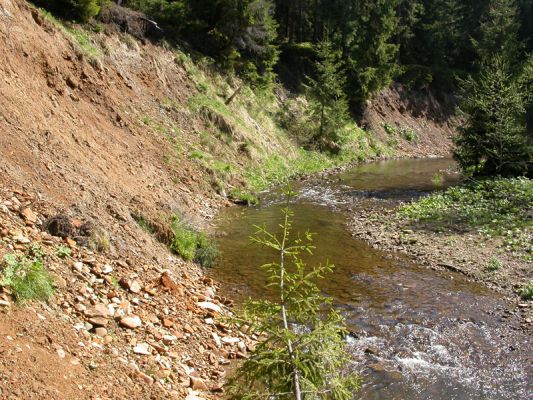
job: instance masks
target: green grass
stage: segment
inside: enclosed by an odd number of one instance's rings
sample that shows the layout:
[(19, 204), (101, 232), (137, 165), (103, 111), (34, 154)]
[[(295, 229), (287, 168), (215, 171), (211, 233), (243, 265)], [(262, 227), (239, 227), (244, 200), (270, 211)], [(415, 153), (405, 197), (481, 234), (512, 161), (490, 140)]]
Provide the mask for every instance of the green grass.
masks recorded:
[(218, 257), (219, 253), (217, 248), (213, 241), (211, 241), (205, 233), (197, 231), (176, 215), (172, 217), (171, 229), (173, 233), (173, 237), (169, 245), (172, 250), (179, 255), (186, 261), (194, 261), (198, 263), (203, 267), (211, 267), (215, 262)]
[(2, 274), (0, 278), (0, 286), (8, 287), (17, 302), (22, 303), (31, 300), (39, 300), (46, 301), (52, 297), (54, 293), (53, 279), (39, 258), (30, 259), (25, 256), (17, 256), (13, 254), (9, 254), (4, 257), (2, 268)]
[(533, 280), (526, 285), (519, 289), (518, 293), (523, 300), (533, 300)]
[(39, 11), (43, 17), (64, 33), (69, 40), (76, 44), (80, 52), (90, 60), (94, 61), (100, 58), (103, 52), (96, 46), (92, 42), (88, 33), (84, 29), (70, 25), (70, 24), (57, 18), (47, 11), (39, 7)]
[(501, 262), (497, 257), (493, 256), (489, 261), (488, 266), (487, 264), (486, 270), (489, 272), (494, 272), (500, 270), (502, 266), (502, 264)]
[(533, 226), (533, 180), (525, 178), (514, 178), (512, 179), (488, 179), (450, 188), (443, 192), (428, 196), (416, 202), (402, 206), (399, 211), (399, 215), (413, 221), (431, 222), (435, 227), (442, 228), (470, 230), (475, 229), (480, 233), (503, 238), (506, 250), (520, 253), (533, 260), (532, 230)]

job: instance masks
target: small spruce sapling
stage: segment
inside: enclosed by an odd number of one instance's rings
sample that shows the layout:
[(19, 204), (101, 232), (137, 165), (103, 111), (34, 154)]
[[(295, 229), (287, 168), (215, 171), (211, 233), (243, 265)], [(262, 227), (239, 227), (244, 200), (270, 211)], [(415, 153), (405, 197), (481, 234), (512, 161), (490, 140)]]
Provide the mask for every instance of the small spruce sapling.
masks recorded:
[(346, 333), (343, 316), (331, 308), (331, 299), (323, 296), (314, 281), (333, 271), (334, 266), (328, 263), (309, 268), (300, 257), (303, 253), (312, 254), (314, 248), (312, 244), (313, 236), (310, 232), (300, 235), (293, 235), (291, 230), (293, 214), (289, 206), (293, 193), (289, 188), (286, 193), (287, 202), (282, 211), (281, 235), (271, 234), (265, 227), (258, 226), (252, 241), (275, 251), (279, 258), (275, 261), (262, 266), (268, 277), (268, 287), (274, 290), (276, 300), (248, 300), (236, 322), (248, 325), (253, 333), (261, 338), (256, 348), (237, 370), (230, 386), (230, 393), (234, 399), (326, 399), (345, 400), (352, 399), (353, 393), (359, 389), (360, 379), (357, 374), (349, 372), (350, 359), (345, 350), (344, 337)]

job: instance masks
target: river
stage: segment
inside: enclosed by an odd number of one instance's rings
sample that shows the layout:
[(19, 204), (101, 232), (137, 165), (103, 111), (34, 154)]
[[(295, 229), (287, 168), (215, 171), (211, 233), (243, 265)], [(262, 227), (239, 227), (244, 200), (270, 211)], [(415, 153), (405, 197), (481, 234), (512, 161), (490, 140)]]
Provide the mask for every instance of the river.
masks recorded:
[[(401, 256), (376, 250), (361, 241), (355, 240), (346, 229), (345, 205), (364, 207), (375, 202), (393, 206), (399, 201), (419, 197), (436, 189), (431, 179), (436, 172), (444, 176), (444, 185), (455, 184), (459, 178), (453, 172), (453, 161), (446, 159), (418, 159), (385, 161), (365, 164), (325, 179), (313, 179), (293, 184), (299, 193), (292, 206), (294, 213), (294, 232), (309, 230), (316, 233), (314, 262), (331, 261), (336, 267), (334, 272), (319, 284), (324, 294), (332, 297), (336, 308), (342, 311), (351, 334), (348, 340), (348, 349), (352, 354), (355, 367), (363, 377), (362, 391), (354, 394), (354, 399), (381, 400), (414, 400), (533, 399), (533, 352), (531, 337), (518, 330), (518, 322), (504, 312), (507, 300), (500, 295), (451, 272), (436, 272), (416, 265)], [(265, 224), (272, 232), (278, 228), (283, 197), (278, 189), (264, 194), (261, 206), (248, 208), (233, 207), (222, 211), (216, 222), (218, 234), (217, 241), (223, 256), (211, 274), (222, 283), (222, 291), (231, 298), (242, 301), (249, 297), (268, 296), (259, 266), (272, 259), (272, 254), (249, 241), (255, 226)]]

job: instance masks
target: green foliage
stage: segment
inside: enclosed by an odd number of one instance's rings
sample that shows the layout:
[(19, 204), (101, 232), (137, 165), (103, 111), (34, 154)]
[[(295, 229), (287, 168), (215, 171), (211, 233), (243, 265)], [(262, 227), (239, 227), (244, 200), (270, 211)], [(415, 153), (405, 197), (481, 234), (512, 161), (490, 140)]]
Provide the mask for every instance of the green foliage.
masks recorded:
[(331, 308), (331, 299), (323, 296), (315, 282), (334, 270), (331, 264), (308, 267), (301, 258), (302, 254), (313, 254), (312, 234), (308, 232), (302, 235), (293, 235), (291, 228), (292, 213), (289, 208), (290, 191), (287, 204), (283, 211), (282, 231), (280, 235), (275, 235), (258, 226), (252, 241), (275, 251), (279, 259), (263, 266), (268, 276), (267, 286), (274, 291), (276, 300), (250, 300), (244, 304), (241, 317), (236, 320), (251, 327), (249, 332), (263, 338), (257, 347), (238, 369), (231, 383), (230, 392), (233, 399), (275, 398), (280, 399), (351, 399), (360, 385), (359, 376), (345, 372), (351, 361), (345, 351), (344, 337), (346, 333), (342, 316)]
[(488, 60), (497, 55), (499, 55), (511, 64), (518, 62), (520, 53), (523, 47), (519, 40), (518, 36), (520, 27), (518, 6), (515, 0), (490, 0), (488, 9), (482, 20), (480, 27), (480, 36), (479, 40), (473, 40), (473, 44), (480, 60)]
[(215, 244), (214, 241), (210, 240), (206, 234), (200, 231), (197, 235), (196, 251), (195, 252), (194, 261), (199, 264), (203, 267), (209, 267), (213, 266), (220, 254), (218, 249)]
[(239, 189), (234, 189), (230, 191), (229, 196), (230, 198), (239, 203), (242, 203), (248, 205), (248, 206), (255, 205), (259, 204), (259, 200), (256, 195), (247, 191)]
[(171, 224), (171, 228), (173, 236), (169, 244), (170, 248), (179, 255), (186, 261), (194, 261), (205, 267), (211, 267), (216, 260), (219, 254), (217, 247), (203, 232), (198, 232), (185, 221), (174, 215)]
[(353, 22), (348, 25), (346, 34), (348, 38), (346, 45), (348, 49), (345, 55), (347, 62), (346, 70), (348, 73), (350, 102), (359, 107), (375, 93), (384, 87), (388, 87), (399, 70), (397, 62), (397, 55), (399, 47), (392, 39), (398, 28), (399, 20), (396, 11), (398, 0), (376, 0), (374, 1), (356, 1), (353, 7)]
[(324, 41), (318, 45), (317, 53), (318, 59), (315, 67), (317, 71), (316, 75), (316, 79), (309, 79), (308, 88), (309, 97), (311, 101), (309, 111), (311, 114), (311, 120), (316, 122), (317, 130), (310, 139), (313, 144), (317, 146), (320, 150), (325, 150), (336, 153), (340, 150), (345, 141), (343, 129), (346, 125), (349, 116), (348, 111), (348, 105), (344, 89), (346, 83), (344, 74), (341, 68), (339, 52), (335, 51), (332, 45), (329, 41)]
[(532, 281), (525, 285), (521, 288), (520, 288), (518, 292), (520, 296), (523, 300), (533, 300), (533, 281)]
[(488, 266), (487, 264), (486, 270), (489, 272), (494, 272), (500, 270), (502, 266), (501, 262), (497, 257), (493, 256), (489, 261)]
[(56, 254), (58, 257), (63, 259), (64, 258), (70, 257), (72, 255), (72, 251), (69, 247), (65, 246), (59, 246), (56, 250)]
[(23, 303), (30, 300), (39, 300), (46, 301), (54, 295), (53, 279), (42, 263), (41, 259), (36, 257), (32, 259), (22, 256), (17, 256), (13, 254), (9, 254), (4, 257), (2, 268), (2, 274), (0, 278), (0, 286), (7, 287), (11, 291), (17, 302)]
[(492, 59), (484, 62), (481, 72), (478, 77), (470, 77), (462, 83), (463, 98), (460, 107), (466, 120), (460, 130), (460, 134), (456, 139), (456, 149), (453, 154), (465, 172), (475, 175), (498, 175), (515, 176), (533, 173), (533, 148), (532, 137), (527, 131), (525, 117), (525, 105), (529, 94), (525, 92), (524, 87), (520, 80), (510, 72), (510, 68), (508, 62), (498, 55), (494, 55)]
[(449, 188), (445, 191), (425, 197), (416, 202), (402, 206), (399, 211), (400, 215), (411, 220), (433, 223), (438, 227), (476, 229), (485, 234), (502, 236), (504, 243), (504, 248), (509, 251), (518, 253), (528, 258), (533, 258), (533, 244), (531, 240), (533, 223), (531, 217), (533, 210), (533, 180), (525, 178), (484, 180), (460, 186)]
[(86, 22), (98, 15), (102, 7), (106, 4), (106, 0), (54, 0), (50, 1), (44, 0), (35, 0), (36, 5), (43, 7), (48, 11), (67, 20), (75, 20), (81, 22)]
[(432, 184), (436, 187), (441, 187), (443, 184), (444, 180), (444, 176), (442, 173), (438, 172), (434, 174), (431, 179)]

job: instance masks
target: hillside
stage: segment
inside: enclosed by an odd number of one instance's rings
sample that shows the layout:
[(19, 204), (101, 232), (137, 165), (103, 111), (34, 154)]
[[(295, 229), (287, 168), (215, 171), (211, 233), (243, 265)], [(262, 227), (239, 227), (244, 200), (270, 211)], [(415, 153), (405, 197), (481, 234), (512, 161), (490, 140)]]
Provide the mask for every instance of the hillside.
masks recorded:
[[(274, 99), (258, 97), (237, 79), (220, 74), (207, 60), (115, 31), (108, 25), (92, 32), (77, 26), (65, 26), (22, 0), (0, 0), (0, 131), (0, 258), (8, 254), (31, 254), (37, 244), (44, 262), (54, 275), (58, 291), (51, 302), (18, 307), (7, 289), (2, 289), (0, 308), (0, 397), (5, 398), (189, 398), (216, 396), (221, 390), (225, 374), (223, 366), (236, 357), (244, 357), (252, 342), (215, 318), (226, 313), (231, 301), (216, 295), (217, 286), (200, 267), (170, 253), (166, 244), (173, 214), (200, 228), (206, 228), (219, 207), (229, 206), (228, 194), (255, 182), (255, 189), (269, 183), (268, 166), (273, 162), (314, 162), (312, 169), (328, 165), (321, 155), (302, 153), (275, 121), (287, 93)], [(374, 156), (442, 154), (449, 152), (451, 130), (444, 121), (431, 123), (431, 135), (426, 135), (424, 115), (410, 118), (411, 109), (402, 107), (401, 89), (390, 89), (369, 108), (367, 117), (377, 129), (402, 117), (398, 126), (416, 130), (416, 138), (395, 137), (392, 144), (386, 132), (375, 137), (361, 130), (353, 152), (361, 159)], [(68, 224), (67, 234), (45, 232), (45, 222), (58, 215)], [(224, 103), (242, 86), (232, 103)], [(70, 255), (60, 253), (66, 245)]]

